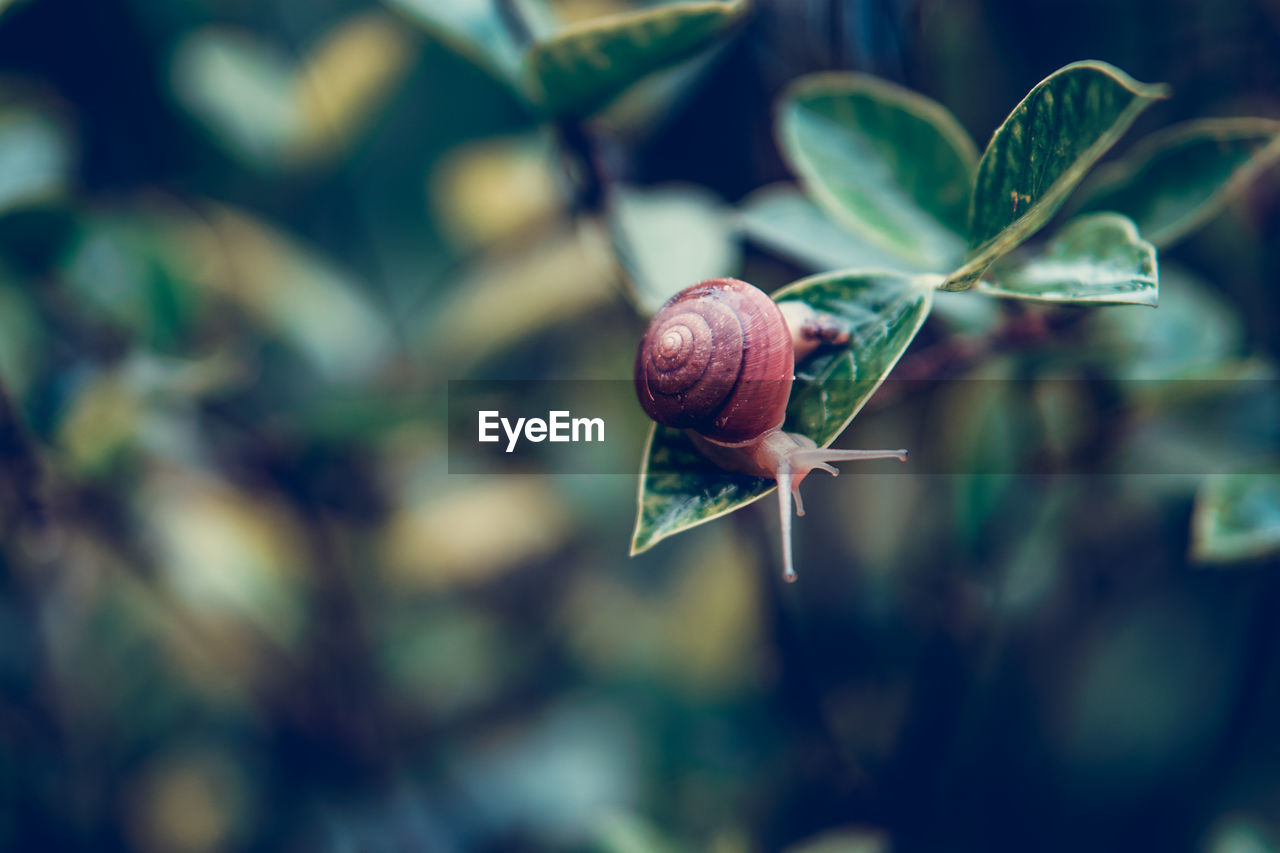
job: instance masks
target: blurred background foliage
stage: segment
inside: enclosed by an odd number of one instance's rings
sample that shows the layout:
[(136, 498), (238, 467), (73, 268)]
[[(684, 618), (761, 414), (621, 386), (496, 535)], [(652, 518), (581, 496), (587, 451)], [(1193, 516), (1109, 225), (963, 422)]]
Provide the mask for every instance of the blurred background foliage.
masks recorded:
[[(627, 560), (636, 479), (622, 476), (467, 476), (447, 474), (445, 381), (464, 378), (627, 378), (645, 311), (696, 278), (736, 273), (770, 290), (810, 270), (867, 263), (790, 188), (772, 137), (772, 99), (797, 74), (836, 67), (867, 70), (926, 93), (951, 108), (980, 143), (1036, 80), (1072, 59), (1100, 58), (1176, 92), (1140, 119), (1140, 133), (1201, 115), (1280, 116), (1280, 8), (1269, 1), (757, 0), (655, 64), (667, 66), (604, 107), (598, 77), (518, 78), (521, 51), (581, 22), (653, 4), (621, 0), (96, 0), (0, 1), (0, 848), (19, 850), (404, 850), (805, 851), (1122, 849), (1280, 850), (1280, 585), (1275, 478), (1202, 478), (1187, 473), (1275, 467), (1279, 420), (1271, 382), (1222, 386), (1187, 378), (1268, 377), (1280, 347), (1280, 177), (1273, 169), (1205, 229), (1161, 255), (1161, 308), (1048, 310), (947, 293), (899, 369), (920, 386), (881, 397), (853, 424), (849, 445), (919, 447), (989, 475), (858, 474), (811, 485), (796, 548), (802, 583), (780, 587), (772, 520), (747, 510)], [(639, 410), (620, 429), (638, 441), (647, 425)], [(992, 336), (992, 329), (1048, 328), (1049, 334)]]

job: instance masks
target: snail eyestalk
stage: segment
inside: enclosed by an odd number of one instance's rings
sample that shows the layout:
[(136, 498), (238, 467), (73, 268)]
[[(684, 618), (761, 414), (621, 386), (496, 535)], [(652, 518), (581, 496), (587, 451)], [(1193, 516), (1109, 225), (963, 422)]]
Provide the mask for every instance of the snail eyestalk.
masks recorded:
[(793, 566), (792, 544), (792, 505), (794, 501), (796, 516), (804, 516), (804, 511), (800, 491), (800, 483), (812, 470), (822, 470), (838, 477), (839, 471), (830, 463), (891, 458), (906, 462), (908, 450), (849, 450), (817, 448), (812, 441), (803, 436), (779, 431), (778, 435), (789, 440), (790, 448), (780, 442), (769, 442), (770, 449), (778, 454), (771, 460), (763, 459), (759, 460), (773, 471), (778, 487), (783, 566), (783, 578), (789, 584), (798, 578)]
[(777, 304), (790, 331), (794, 353), (794, 360), (797, 364), (822, 346), (846, 344), (852, 335), (846, 323), (833, 315), (817, 311), (806, 303), (795, 301), (787, 301)]

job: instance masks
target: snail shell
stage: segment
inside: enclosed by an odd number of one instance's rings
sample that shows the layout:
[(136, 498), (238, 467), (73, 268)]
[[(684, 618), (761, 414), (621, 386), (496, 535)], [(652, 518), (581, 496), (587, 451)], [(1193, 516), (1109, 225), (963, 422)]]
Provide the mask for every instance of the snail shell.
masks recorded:
[(721, 278), (695, 284), (672, 297), (653, 318), (638, 350), (634, 376), (640, 403), (651, 419), (668, 426), (691, 430), (712, 441), (728, 445), (744, 444), (782, 425), (793, 381), (795, 358), (791, 332), (777, 303), (756, 287), (735, 279)]
[(691, 431), (693, 443), (701, 453), (721, 468), (776, 480), (778, 486), (784, 580), (796, 580), (791, 551), (792, 507), (803, 516), (799, 485), (812, 470), (819, 469), (836, 475), (835, 462), (889, 458), (906, 461), (906, 450), (839, 450), (817, 447), (813, 439), (781, 430), (794, 377), (795, 361), (822, 344), (845, 344), (851, 336), (839, 320), (794, 301), (786, 303), (786, 313), (768, 296), (747, 282), (724, 278), (695, 284), (672, 297), (653, 318), (639, 347), (635, 367), (635, 383), (640, 403), (648, 415), (660, 424)]

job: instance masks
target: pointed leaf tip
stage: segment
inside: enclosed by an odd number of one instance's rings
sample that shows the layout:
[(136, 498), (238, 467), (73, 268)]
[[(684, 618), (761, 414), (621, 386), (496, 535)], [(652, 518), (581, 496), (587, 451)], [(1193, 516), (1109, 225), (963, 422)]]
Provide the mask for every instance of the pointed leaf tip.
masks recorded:
[(1045, 302), (1095, 304), (1140, 304), (1154, 307), (1158, 300), (1158, 276), (1155, 247), (1140, 238), (1136, 226), (1126, 217), (1112, 213), (1099, 213), (1081, 217), (1071, 222), (1054, 237), (1041, 253), (1018, 258), (1011, 256), (993, 267), (995, 283), (981, 281), (977, 288), (992, 295)]
[(965, 264), (949, 276), (943, 287), (955, 290), (971, 287), (995, 260), (1013, 250), (1047, 222), (1096, 162), (1152, 102), (1169, 96), (1169, 89), (1162, 84), (1143, 84), (1108, 63), (1091, 60), (1066, 65), (1037, 84), (997, 129), (979, 162), (969, 215), (969, 251)]

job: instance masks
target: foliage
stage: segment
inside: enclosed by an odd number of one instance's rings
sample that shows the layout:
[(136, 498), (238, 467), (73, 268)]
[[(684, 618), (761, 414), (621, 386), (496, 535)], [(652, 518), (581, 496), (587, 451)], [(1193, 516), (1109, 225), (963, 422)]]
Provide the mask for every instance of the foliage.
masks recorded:
[[(1155, 246), (1141, 238), (1133, 220), (1114, 212), (1078, 216), (1059, 228), (1042, 248), (1016, 256), (1009, 254), (1048, 222), (1095, 164), (1151, 102), (1167, 96), (1165, 87), (1142, 84), (1110, 65), (1092, 61), (1068, 64), (1040, 82), (1000, 125), (979, 160), (966, 132), (942, 105), (887, 83), (859, 74), (815, 74), (792, 85), (780, 102), (776, 133), (785, 155), (815, 204), (852, 233), (844, 246), (839, 232), (822, 229), (821, 214), (797, 198), (774, 193), (747, 206), (748, 228), (755, 235), (820, 264), (844, 250), (856, 257), (862, 241), (894, 256), (884, 264), (908, 274), (920, 268), (940, 273), (936, 286), (946, 290), (975, 289), (988, 295), (1057, 303), (1157, 305), (1159, 287)], [(1133, 210), (1163, 238), (1206, 218), (1273, 158), (1274, 125), (1259, 118), (1198, 123), (1154, 138), (1136, 152), (1130, 165), (1113, 167), (1087, 196), (1089, 208)], [(825, 308), (857, 329), (871, 317), (895, 331), (888, 335), (854, 335), (843, 370), (822, 366), (799, 372), (786, 427), (829, 447), (890, 371), (921, 326), (931, 303), (920, 303), (919, 319), (901, 328), (884, 314), (879, 288), (855, 285), (833, 309), (807, 295), (812, 279), (777, 294)], [(770, 484), (708, 472), (690, 443), (673, 430), (655, 427), (645, 451), (633, 554), (680, 530), (720, 517), (772, 491)], [(797, 415), (814, 398), (835, 409), (835, 417), (815, 422)], [(846, 273), (841, 280), (854, 284), (860, 277)]]

